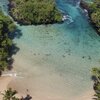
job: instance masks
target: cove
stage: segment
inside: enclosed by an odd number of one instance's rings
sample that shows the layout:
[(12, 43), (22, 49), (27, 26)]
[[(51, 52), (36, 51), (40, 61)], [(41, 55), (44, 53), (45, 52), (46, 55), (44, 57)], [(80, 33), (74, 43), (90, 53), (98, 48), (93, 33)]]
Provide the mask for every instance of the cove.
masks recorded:
[[(56, 24), (44, 26), (43, 25), (35, 26), (23, 26), (17, 25), (20, 30), (21, 30), (22, 34), (22, 36), (18, 39), (17, 37), (14, 41), (20, 49), (18, 53), (17, 54), (13, 56), (15, 61), (14, 64), (14, 68), (11, 72), (15, 72), (19, 75), (13, 79), (9, 86), (14, 88), (19, 91), (20, 94), (26, 93), (25, 90), (28, 89), (33, 98), (33, 100), (82, 100), (81, 94), (85, 94), (89, 91), (92, 91), (93, 83), (92, 85), (91, 76), (91, 68), (94, 67), (99, 67), (100, 65), (100, 38), (92, 27), (89, 23), (87, 18), (84, 12), (79, 6), (79, 0), (57, 0), (56, 3), (57, 3), (57, 7), (64, 13), (69, 15), (69, 19), (62, 24)], [(4, 12), (7, 13), (7, 0), (0, 0), (0, 5), (3, 9)], [(80, 98), (81, 99), (77, 99), (76, 97), (80, 97)]]

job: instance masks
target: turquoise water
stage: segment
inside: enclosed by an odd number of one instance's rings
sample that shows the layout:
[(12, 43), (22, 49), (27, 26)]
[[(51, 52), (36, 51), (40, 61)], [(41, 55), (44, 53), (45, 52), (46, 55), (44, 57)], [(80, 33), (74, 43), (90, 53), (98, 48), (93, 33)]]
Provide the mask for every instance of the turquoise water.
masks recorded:
[[(57, 7), (66, 14), (70, 15), (70, 19), (69, 19), (62, 24), (58, 24), (43, 26), (44, 25), (36, 26), (18, 26), (22, 33), (22, 36), (18, 39), (17, 37), (14, 41), (20, 49), (18, 53), (17, 54), (13, 56), (15, 60), (14, 65), (14, 70), (18, 73), (19, 77), (20, 76), (24, 78), (16, 78), (12, 81), (10, 86), (15, 87), (18, 91), (22, 93), (27, 89), (29, 89), (30, 93), (33, 97), (33, 100), (74, 100), (82, 100), (80, 99), (75, 99), (75, 97), (79, 96), (87, 92), (88, 91), (92, 91), (92, 82), (90, 78), (91, 78), (91, 68), (94, 67), (99, 67), (100, 65), (100, 38), (95, 31), (91, 26), (88, 21), (87, 17), (86, 17), (84, 12), (78, 5), (79, 0), (57, 0)], [(6, 6), (7, 0), (1, 0), (1, 5), (4, 3)], [(7, 12), (6, 8), (4, 6), (3, 10)]]
[(8, 13), (8, 6), (7, 6), (9, 2), (7, 1), (9, 0), (0, 0), (0, 8), (2, 8), (2, 9), (5, 14)]

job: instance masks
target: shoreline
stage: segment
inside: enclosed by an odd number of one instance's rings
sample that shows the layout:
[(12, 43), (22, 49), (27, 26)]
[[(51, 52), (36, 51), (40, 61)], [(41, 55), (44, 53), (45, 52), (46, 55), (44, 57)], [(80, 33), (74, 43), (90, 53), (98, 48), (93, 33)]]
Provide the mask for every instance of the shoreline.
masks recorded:
[[(32, 91), (23, 91), (23, 94), (22, 92), (21, 90), (20, 92), (21, 88), (19, 89), (19, 87), (16, 87), (15, 82), (12, 81), (16, 80), (11, 76), (3, 76), (1, 77), (0, 78), (0, 93), (2, 93), (8, 88), (11, 87), (12, 89), (16, 89), (17, 90), (18, 89), (19, 90), (18, 93), (16, 96), (19, 97), (24, 96), (29, 93), (30, 94), (35, 94), (30, 92)], [(94, 91), (88, 91), (84, 92), (85, 93), (78, 95), (80, 96), (70, 96), (72, 97), (68, 99), (72, 100), (74, 100), (72, 99), (77, 100), (92, 100), (92, 99), (94, 96)], [(40, 94), (40, 97), (34, 96), (36, 95), (30, 95), (34, 98), (32, 99), (39, 100), (44, 100), (43, 96), (41, 99), (42, 94), (41, 96), (41, 92)], [(51, 97), (49, 98), (52, 98), (52, 100), (57, 100), (57, 99), (61, 100), (65, 98), (64, 97), (60, 97), (60, 99), (58, 95), (58, 97), (56, 96), (55, 98)], [(2, 100), (2, 95), (0, 94), (0, 100)], [(45, 98), (49, 97), (48, 96), (46, 94)], [(47, 100), (49, 100), (48, 98)]]
[[(49, 94), (48, 96), (48, 92), (46, 95), (45, 93), (45, 97), (42, 93), (43, 92), (39, 92), (39, 94), (38, 95), (31, 91), (30, 90), (28, 91), (22, 88), (21, 89), (21, 85), (20, 87), (16, 86), (15, 82), (14, 81), (13, 79), (8, 86), (8, 87), (12, 87), (12, 89), (18, 90), (17, 98), (18, 97), (22, 97), (23, 95), (23, 97), (27, 95), (28, 94), (30, 94), (32, 96), (32, 100), (66, 100), (67, 96), (64, 96), (64, 97), (54, 94)], [(94, 91), (85, 91), (85, 92), (81, 94), (76, 96), (75, 95), (71, 95), (71, 93), (69, 97), (68, 95), (68, 100), (92, 100), (94, 97), (94, 93), (95, 95)], [(51, 95), (53, 96), (50, 96)]]
[[(91, 98), (93, 96), (88, 94), (90, 94), (90, 92), (85, 92), (82, 95), (79, 95), (79, 97), (77, 96), (77, 97), (76, 96), (74, 100), (90, 100), (90, 99), (93, 99)], [(15, 85), (18, 83), (14, 84), (12, 83), (12, 79), (11, 80), (10, 82), (9, 80), (7, 81), (9, 83), (6, 85), (6, 90), (10, 86), (14, 85), (14, 88), (18, 89), (19, 87), (17, 87)], [(40, 98), (39, 100), (43, 100), (44, 98)], [(19, 92), (19, 94), (22, 92), (18, 91)], [(74, 98), (74, 96), (72, 95), (73, 97), (72, 98)], [(13, 77), (10, 77), (10, 78), (13, 78)], [(23, 88), (20, 88), (20, 90)], [(10, 85), (12, 83), (12, 85)], [(35, 100), (37, 100), (37, 98)], [(70, 99), (73, 100), (73, 99)], [(25, 92), (23, 91), (23, 92)], [(76, 99), (76, 98), (78, 98)], [(18, 62), (17, 62), (18, 63)], [(5, 78), (4, 78), (5, 79)], [(15, 79), (16, 80), (16, 79)], [(9, 81), (9, 82), (8, 81)], [(35, 91), (35, 90), (34, 90)], [(40, 94), (41, 94), (41, 93)], [(33, 96), (33, 95), (32, 95)], [(39, 98), (39, 97), (38, 97)], [(51, 97), (52, 98), (52, 97)], [(52, 99), (51, 99), (52, 100)], [(61, 99), (60, 99), (61, 100)]]
[(99, 33), (98, 28), (95, 23), (94, 24), (91, 18), (91, 10), (89, 4), (90, 3), (85, 2), (87, 1), (81, 0), (80, 5), (80, 6), (83, 10), (87, 10), (88, 14), (88, 18), (89, 16), (88, 20), (90, 24), (94, 29), (99, 36), (100, 36), (100, 31)]
[(74, 100), (92, 100), (94, 97), (94, 93), (95, 95), (94, 91), (86, 91), (88, 92), (84, 93), (81, 95), (75, 98), (72, 99)]
[(0, 100), (2, 100), (2, 96), (3, 97), (1, 93), (2, 93), (7, 89), (9, 84), (13, 78), (14, 77), (6, 76), (1, 76), (0, 79)]

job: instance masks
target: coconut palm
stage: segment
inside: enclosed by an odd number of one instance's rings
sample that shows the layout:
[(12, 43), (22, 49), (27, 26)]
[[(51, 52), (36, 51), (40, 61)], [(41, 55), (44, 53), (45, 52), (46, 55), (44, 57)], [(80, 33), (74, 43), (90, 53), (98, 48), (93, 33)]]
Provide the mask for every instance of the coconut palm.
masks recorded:
[(17, 92), (16, 90), (12, 90), (10, 87), (7, 91), (6, 89), (5, 92), (3, 94), (3, 100), (20, 100), (14, 96), (18, 93)]

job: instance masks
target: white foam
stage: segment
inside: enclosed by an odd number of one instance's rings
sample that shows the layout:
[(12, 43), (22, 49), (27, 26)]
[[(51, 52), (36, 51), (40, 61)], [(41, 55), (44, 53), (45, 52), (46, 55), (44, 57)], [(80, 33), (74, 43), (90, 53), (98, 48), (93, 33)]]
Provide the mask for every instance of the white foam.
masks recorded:
[(67, 24), (71, 24), (70, 23), (74, 22), (71, 16), (67, 15), (66, 18)]
[(2, 74), (2, 76), (7, 76), (14, 77), (23, 78), (25, 77), (19, 76), (15, 73), (8, 73), (6, 74)]

